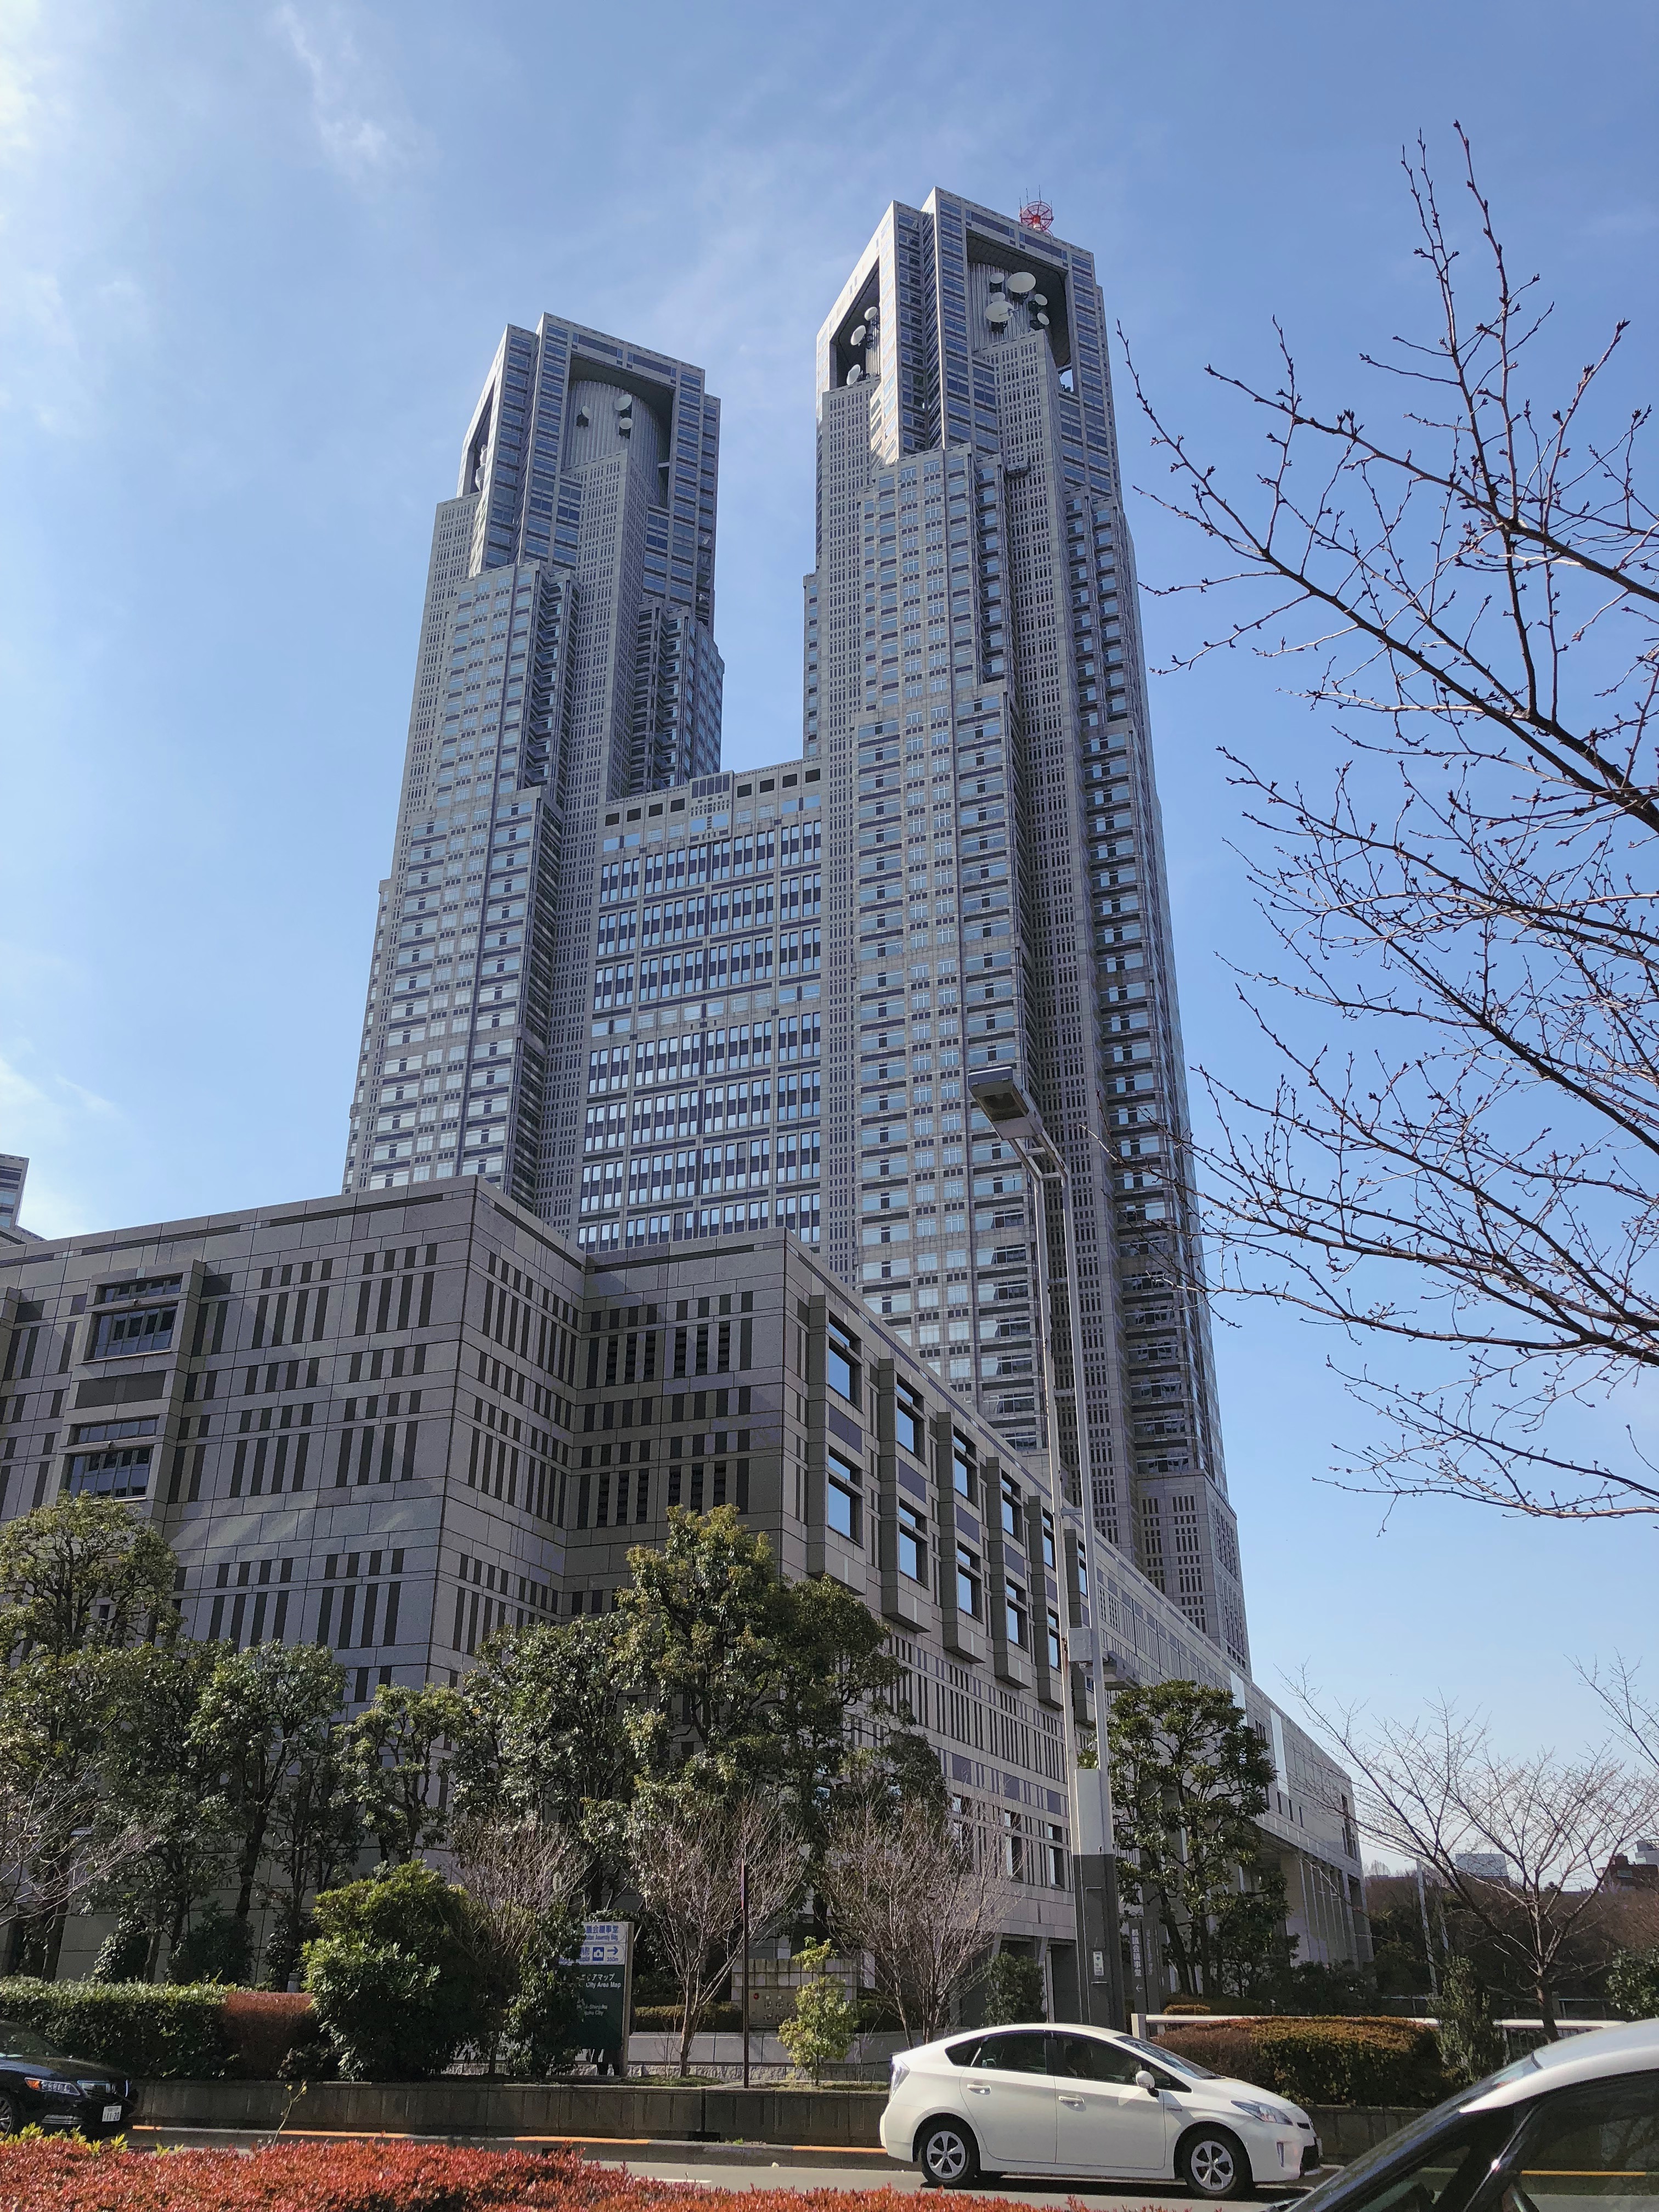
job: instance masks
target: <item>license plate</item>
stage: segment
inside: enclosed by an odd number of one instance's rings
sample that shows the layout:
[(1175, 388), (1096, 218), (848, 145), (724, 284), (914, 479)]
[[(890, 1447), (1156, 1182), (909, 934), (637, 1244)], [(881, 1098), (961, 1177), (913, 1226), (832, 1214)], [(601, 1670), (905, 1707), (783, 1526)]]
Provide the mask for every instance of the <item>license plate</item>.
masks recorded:
[(102, 2120), (105, 2124), (118, 2121), (121, 2118), (122, 2107), (119, 2103), (106, 2104), (102, 2110)]

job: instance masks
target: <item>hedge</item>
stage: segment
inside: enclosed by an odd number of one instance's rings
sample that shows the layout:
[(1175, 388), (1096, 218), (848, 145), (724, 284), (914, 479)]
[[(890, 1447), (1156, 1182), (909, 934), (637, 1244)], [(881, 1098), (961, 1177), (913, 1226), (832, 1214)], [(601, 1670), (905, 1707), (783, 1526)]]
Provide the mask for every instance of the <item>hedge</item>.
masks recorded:
[[(165, 2157), (56, 2137), (0, 2141), (0, 2203), (13, 2212), (684, 2212), (689, 2198), (682, 2185), (649, 2180), (562, 2152), (539, 2155), (471, 2150), (398, 2142), (276, 2144), (246, 2155), (223, 2151), (170, 2151)], [(696, 2212), (802, 2212), (802, 2205), (828, 2205), (831, 2192), (699, 2189)], [(1014, 2212), (1006, 2199), (943, 2191), (931, 2194), (929, 2212)], [(861, 2194), (860, 2212), (914, 2212), (915, 2197), (886, 2186)]]
[(225, 2025), (226, 1990), (217, 1986), (58, 1982), (15, 1978), (0, 1979), (0, 2016), (33, 2027), (73, 2056), (103, 2061), (131, 2075), (155, 2079), (204, 2079), (222, 2077), (232, 2071), (233, 2051)]
[(1276, 2016), (1207, 2024), (1196, 2021), (1164, 2033), (1160, 2042), (1171, 2051), (1304, 2105), (1315, 2104), (1430, 2106), (1450, 2093), (1434, 2031), (1422, 2023), (1391, 2018), (1345, 2017), (1315, 2019)]
[(19, 1978), (0, 1980), (0, 2016), (32, 2027), (73, 2055), (102, 2060), (131, 2075), (149, 2079), (278, 2078), (283, 2057), (305, 2031), (312, 2010), (309, 1996), (202, 1985), (47, 1982)]

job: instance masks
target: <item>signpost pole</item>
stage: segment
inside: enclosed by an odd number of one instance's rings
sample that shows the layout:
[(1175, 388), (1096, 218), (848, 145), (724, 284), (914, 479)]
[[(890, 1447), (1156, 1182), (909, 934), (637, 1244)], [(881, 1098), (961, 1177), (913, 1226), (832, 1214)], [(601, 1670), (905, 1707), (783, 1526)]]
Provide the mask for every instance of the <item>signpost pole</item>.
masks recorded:
[(746, 2090), (750, 2085), (750, 1940), (749, 1894), (746, 1857), (740, 1860), (739, 1871), (743, 1986), (742, 1999), (742, 2053), (743, 2086)]

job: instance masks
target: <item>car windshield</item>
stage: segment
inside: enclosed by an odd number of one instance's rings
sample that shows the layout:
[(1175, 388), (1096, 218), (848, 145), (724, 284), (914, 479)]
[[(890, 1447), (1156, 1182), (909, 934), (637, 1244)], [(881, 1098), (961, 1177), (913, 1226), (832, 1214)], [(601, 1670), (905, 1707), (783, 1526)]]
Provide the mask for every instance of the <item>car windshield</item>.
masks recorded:
[[(1346, 2165), (1297, 2200), (1297, 2212), (1321, 2212), (1345, 2203), (1382, 2170), (1401, 2162), (1409, 2168), (1415, 2153), (1430, 2149), (1438, 2136), (1453, 2134), (1452, 2122), (1481, 2096), (1497, 2086), (1538, 2071), (1535, 2060), (1530, 2055), (1462, 2089)], [(1509, 2108), (1496, 2131), (1512, 2130), (1524, 2107)]]
[(1194, 2080), (1211, 2080), (1218, 2078), (1213, 2070), (1190, 2058), (1178, 2054), (1161, 2045), (1152, 2043), (1133, 2036), (1124, 2035), (1115, 2039), (1121, 2044), (1164, 2067)]
[(15, 2021), (0, 2020), (0, 2053), (24, 2057), (56, 2057), (60, 2055), (56, 2047), (34, 2030)]

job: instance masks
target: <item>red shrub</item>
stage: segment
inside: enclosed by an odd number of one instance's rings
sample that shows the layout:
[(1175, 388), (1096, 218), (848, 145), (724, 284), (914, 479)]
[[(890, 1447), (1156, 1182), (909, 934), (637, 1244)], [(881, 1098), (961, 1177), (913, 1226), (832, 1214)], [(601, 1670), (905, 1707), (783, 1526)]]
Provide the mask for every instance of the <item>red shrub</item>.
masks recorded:
[[(540, 2155), (426, 2146), (404, 2140), (276, 2144), (246, 2156), (223, 2151), (133, 2152), (52, 2138), (0, 2143), (0, 2203), (7, 2212), (847, 2212), (844, 2191), (716, 2191), (633, 2177), (568, 2154)], [(1006, 2202), (984, 2195), (930, 2193), (930, 2212), (1013, 2212)], [(911, 2197), (886, 2188), (860, 2194), (860, 2212), (915, 2212)]]
[(232, 1989), (226, 1992), (221, 2010), (222, 2033), (230, 2056), (232, 2073), (244, 2078), (270, 2080), (278, 2079), (280, 2063), (310, 2017), (312, 2000), (308, 1994)]

